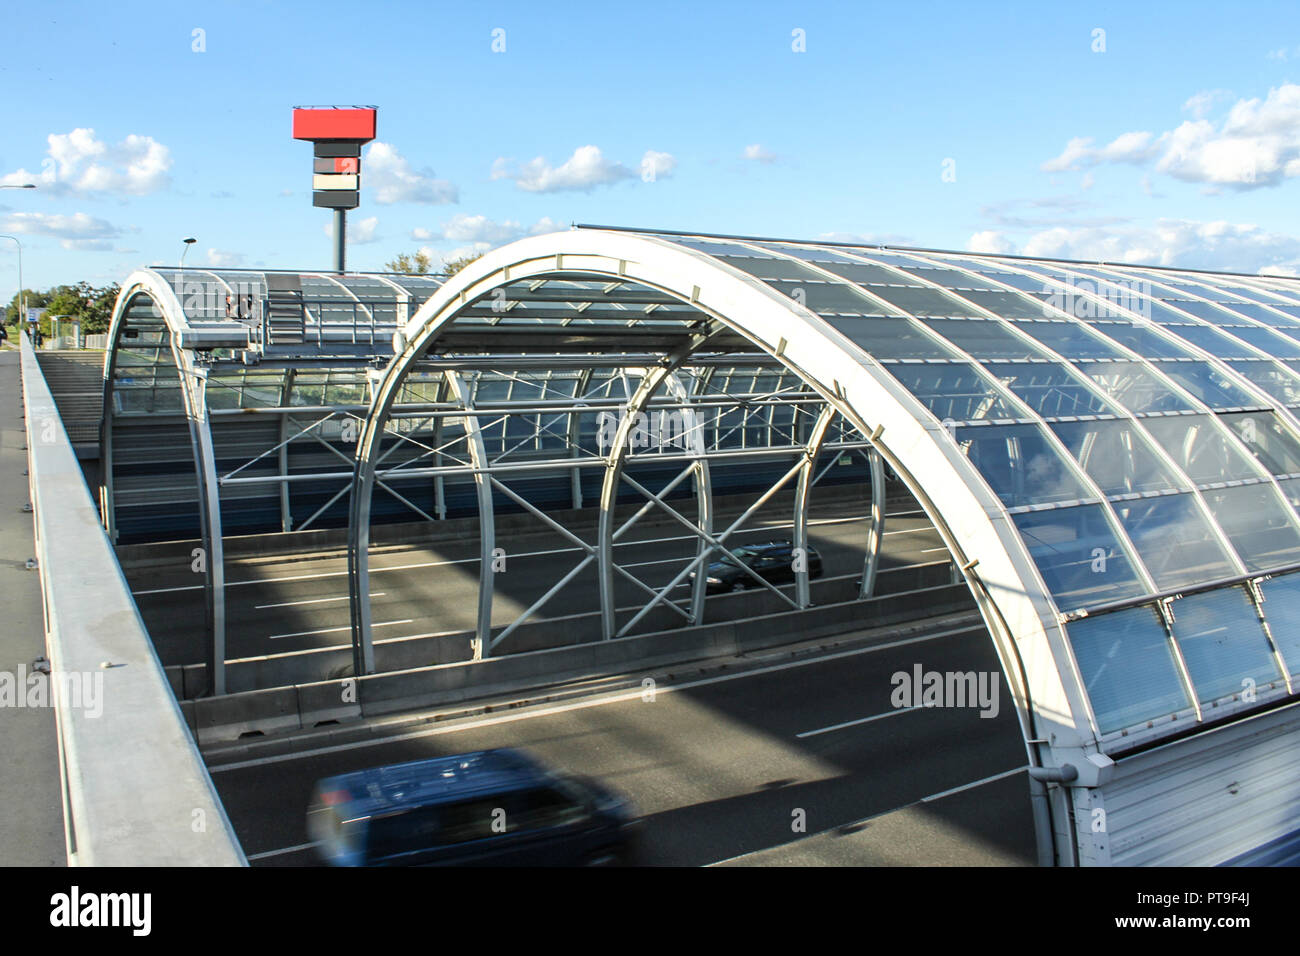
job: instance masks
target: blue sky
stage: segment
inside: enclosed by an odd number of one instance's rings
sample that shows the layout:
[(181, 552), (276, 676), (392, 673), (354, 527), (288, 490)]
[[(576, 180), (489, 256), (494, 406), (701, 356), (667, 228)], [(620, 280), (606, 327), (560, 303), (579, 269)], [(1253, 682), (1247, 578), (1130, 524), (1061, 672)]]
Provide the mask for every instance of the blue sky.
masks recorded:
[[(866, 239), (914, 245), (1300, 274), (1300, 6), (1254, 3), (1247, 17), (1221, 4), (978, 5), (947, 3), (332, 3), (320, 3), (49, 3), (11, 17), (0, 68), (0, 183), (38, 182), (38, 190), (0, 190), (0, 230), (23, 240), (25, 285), (120, 280), (138, 265), (176, 261), (185, 235), (198, 238), (188, 263), (306, 269), (330, 267), (329, 213), (310, 206), (311, 146), (290, 138), (290, 108), (302, 104), (378, 105), (378, 139), (362, 156), (362, 207), (350, 214), (349, 268), (365, 270), (420, 247), (447, 257), (578, 222), (803, 238)], [(17, 288), (13, 245), (0, 242), (0, 301)]]

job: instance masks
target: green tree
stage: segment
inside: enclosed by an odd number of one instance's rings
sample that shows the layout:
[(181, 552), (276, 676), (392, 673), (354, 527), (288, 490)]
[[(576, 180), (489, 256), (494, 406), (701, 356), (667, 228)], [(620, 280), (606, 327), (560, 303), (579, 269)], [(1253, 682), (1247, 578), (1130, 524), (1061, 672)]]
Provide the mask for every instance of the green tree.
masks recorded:
[(108, 331), (114, 306), (120, 289), (116, 283), (97, 288), (82, 280), (74, 286), (64, 286), (57, 288), (48, 305), (49, 315), (65, 317), (78, 321), (83, 334), (96, 334)]
[(483, 256), (482, 252), (474, 254), (468, 255), (451, 260), (444, 260), (444, 273), (449, 276), (454, 274)]
[[(47, 307), (57, 289), (42, 291), (27, 289), (22, 292), (28, 308), (40, 308)], [(17, 325), (25, 321), (25, 316), (20, 315), (20, 305), (19, 294), (17, 292), (10, 301), (5, 310), (5, 325)]]
[(389, 272), (407, 275), (424, 275), (432, 272), (432, 259), (429, 254), (418, 249), (415, 253), (409, 255), (404, 253), (385, 263), (385, 270)]

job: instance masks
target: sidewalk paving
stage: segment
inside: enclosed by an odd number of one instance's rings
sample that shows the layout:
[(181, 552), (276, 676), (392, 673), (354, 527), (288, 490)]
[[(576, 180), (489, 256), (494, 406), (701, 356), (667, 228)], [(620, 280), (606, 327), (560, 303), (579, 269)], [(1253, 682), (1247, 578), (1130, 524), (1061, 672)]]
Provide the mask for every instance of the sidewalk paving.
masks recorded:
[(26, 569), (26, 561), (35, 556), (33, 515), (22, 510), (29, 500), (27, 471), (26, 437), (22, 404), (20, 356), (16, 348), (6, 347), (0, 350), (0, 680), (9, 684), (0, 703), (0, 866), (66, 866), (66, 855), (55, 718), (51, 707), (9, 706), (16, 700), (25, 702), (26, 679), (36, 658), (46, 655), (41, 588), (38, 572)]

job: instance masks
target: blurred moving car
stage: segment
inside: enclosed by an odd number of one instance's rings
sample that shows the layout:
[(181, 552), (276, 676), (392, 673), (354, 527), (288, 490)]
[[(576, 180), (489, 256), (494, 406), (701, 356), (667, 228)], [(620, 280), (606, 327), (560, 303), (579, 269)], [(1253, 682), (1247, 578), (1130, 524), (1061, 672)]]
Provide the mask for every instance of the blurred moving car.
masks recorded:
[[(717, 593), (761, 586), (744, 568), (748, 568), (764, 580), (776, 584), (793, 581), (795, 577), (794, 564), (795, 560), (793, 543), (787, 540), (738, 547), (719, 560), (708, 565), (706, 576), (706, 592)], [(814, 546), (808, 544), (806, 558), (809, 578), (817, 578), (823, 575), (822, 559)], [(690, 579), (694, 580), (696, 572), (691, 572)]]
[(552, 770), (519, 750), (497, 749), (384, 766), (323, 779), (316, 784), (308, 810), (307, 829), (323, 862), (335, 866), (509, 865), (514, 866), (580, 865), (613, 865), (631, 863), (640, 823), (628, 801), (596, 781)]

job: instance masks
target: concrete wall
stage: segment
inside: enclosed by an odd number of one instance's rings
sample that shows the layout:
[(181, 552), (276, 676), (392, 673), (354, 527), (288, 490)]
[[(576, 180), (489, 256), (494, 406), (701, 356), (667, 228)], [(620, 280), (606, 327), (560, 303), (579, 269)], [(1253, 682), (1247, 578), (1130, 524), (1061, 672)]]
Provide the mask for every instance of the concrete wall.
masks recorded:
[(880, 639), (894, 638), (899, 630), (918, 630), (936, 615), (963, 614), (962, 620), (978, 625), (979, 617), (965, 584), (924, 588), (862, 602), (856, 601), (624, 638), (514, 654), (485, 660), (437, 664), (372, 675), (354, 681), (345, 677), (184, 702), (183, 709), (202, 744), (235, 740), (249, 732), (273, 733), (308, 728), (324, 721), (343, 721), (462, 702), (502, 693), (517, 692), (563, 682), (623, 674), (658, 666), (728, 657), (749, 651), (870, 628), (898, 625)]
[(52, 669), (50, 683), (79, 691), (65, 696), (56, 708), (66, 815), (70, 822), (69, 863), (96, 866), (185, 866), (246, 865), (246, 860), (181, 713), (100, 522), (70, 442), (30, 344), (21, 338), (31, 498), (35, 512), (39, 567), (46, 611), (46, 642)]

